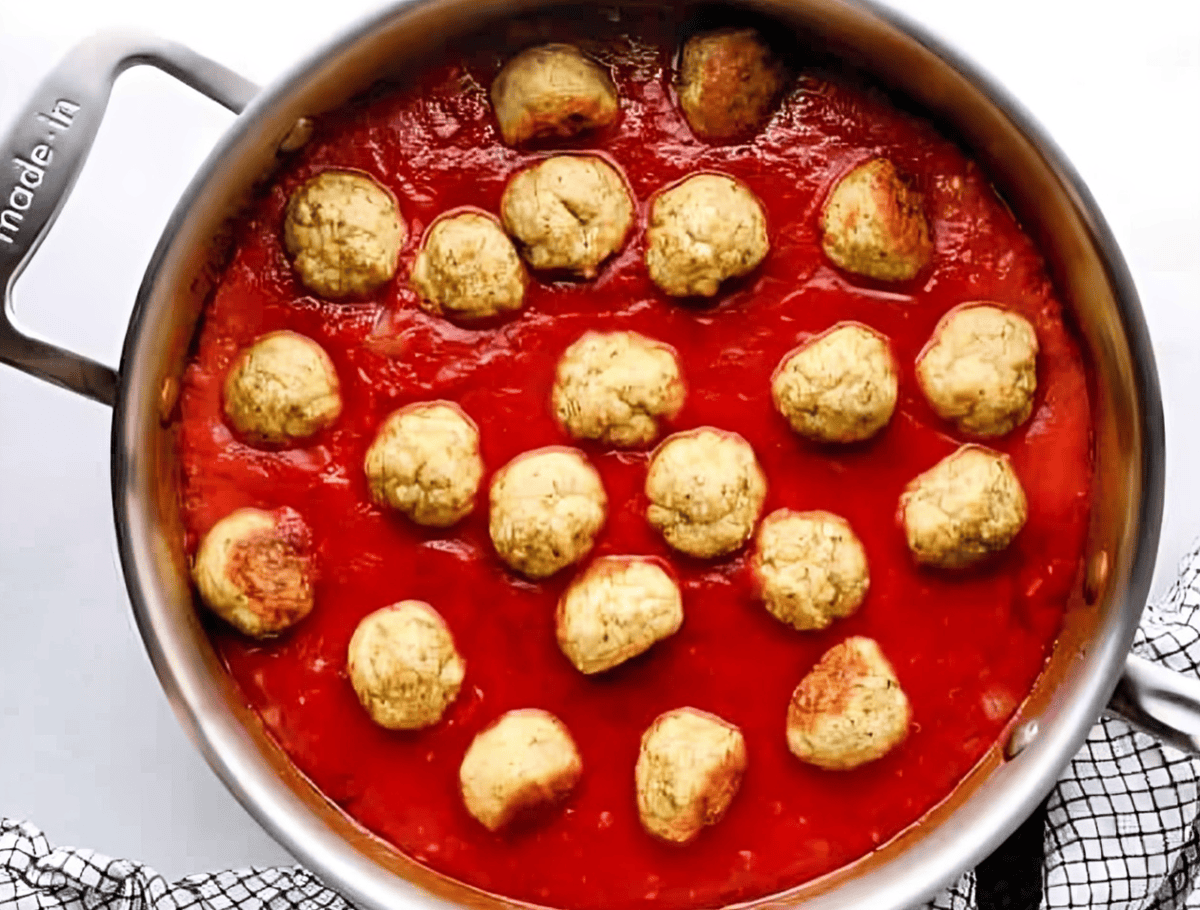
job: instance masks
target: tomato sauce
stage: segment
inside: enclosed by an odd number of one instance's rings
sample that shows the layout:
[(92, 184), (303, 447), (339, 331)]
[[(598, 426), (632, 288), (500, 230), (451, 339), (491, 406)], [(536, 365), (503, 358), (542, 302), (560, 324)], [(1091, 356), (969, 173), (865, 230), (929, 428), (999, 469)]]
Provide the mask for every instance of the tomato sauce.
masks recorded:
[[(453, 59), (428, 69), (417, 82), (318, 118), (313, 141), (283, 164), (238, 224), (230, 261), (208, 305), (184, 384), (179, 421), (182, 507), (189, 553), (212, 524), (237, 507), (294, 507), (310, 526), (319, 575), (314, 613), (281, 639), (257, 644), (213, 622), (212, 637), (247, 701), (300, 770), (357, 821), (421, 863), (476, 886), (519, 899), (575, 909), (690, 908), (750, 899), (795, 885), (846, 864), (897, 834), (947, 795), (993, 744), (1045, 664), (1079, 573), (1091, 484), (1091, 427), (1085, 362), (1037, 251), (983, 175), (955, 144), (878, 92), (838, 73), (806, 72), (765, 131), (746, 144), (717, 147), (695, 141), (674, 104), (670, 86), (670, 36), (657, 44), (629, 39), (610, 58), (624, 109), (616, 126), (573, 144), (599, 150), (624, 171), (639, 203), (639, 221), (624, 247), (593, 282), (533, 279), (520, 315), (479, 329), (458, 326), (422, 312), (405, 280), (424, 228), (442, 211), (467, 204), (496, 212), (508, 177), (546, 154), (502, 145), (485, 94), (495, 65)], [(714, 561), (691, 561), (671, 552), (644, 519), (647, 453), (582, 446), (603, 477), (611, 511), (593, 554), (654, 554), (671, 560), (683, 588), (685, 619), (681, 632), (598, 678), (578, 674), (555, 644), (554, 607), (574, 570), (535, 584), (504, 570), (487, 537), (486, 485), (495, 470), (528, 448), (571, 443), (552, 418), (549, 401), (555, 362), (586, 329), (632, 329), (674, 345), (680, 356), (689, 396), (670, 431), (708, 424), (739, 432), (754, 446), (769, 481), (766, 508), (826, 509), (845, 516), (865, 543), (871, 588), (860, 612), (822, 632), (798, 633), (771, 617), (754, 595), (745, 551)], [(957, 303), (997, 300), (1033, 321), (1041, 344), (1034, 416), (1014, 433), (989, 444), (1009, 454), (1029, 496), (1029, 521), (1008, 552), (974, 572), (935, 572), (915, 567), (894, 516), (903, 487), (964, 441), (929, 411), (912, 366), (940, 316)], [(282, 246), (282, 218), (288, 195), (306, 178), (335, 165), (366, 171), (395, 193), (410, 231), (396, 280), (368, 300), (334, 303), (315, 298), (296, 281)], [(704, 168), (741, 178), (766, 204), (772, 248), (762, 267), (706, 305), (681, 304), (656, 290), (642, 264), (647, 201), (657, 189)], [(892, 662), (914, 709), (910, 737), (885, 758), (856, 770), (830, 773), (802, 764), (787, 751), (783, 726), (791, 690), (827, 648), (855, 633), (874, 637)], [(900, 399), (890, 426), (868, 443), (842, 448), (819, 447), (794, 435), (769, 402), (769, 377), (785, 351), (841, 320), (858, 320), (889, 336), (900, 366)], [(486, 472), (475, 512), (452, 529), (428, 530), (371, 503), (361, 463), (377, 427), (392, 409), (434, 397), (455, 400), (479, 423)], [(407, 597), (427, 600), (446, 618), (467, 664), (463, 691), (440, 725), (411, 734), (375, 727), (358, 704), (345, 670), (347, 642), (364, 614)], [(641, 734), (657, 714), (687, 704), (715, 713), (743, 729), (749, 768), (725, 818), (685, 848), (657, 843), (639, 827), (632, 776)], [(567, 802), (540, 823), (503, 834), (490, 834), (464, 811), (456, 785), (460, 761), (474, 734), (507, 709), (544, 707), (565, 721), (583, 754), (584, 778)], [(915, 283), (883, 287), (839, 272), (821, 256), (818, 209), (831, 185), (849, 168), (878, 153), (890, 157), (923, 190), (936, 242), (934, 263)], [(268, 451), (238, 440), (222, 417), (221, 382), (236, 352), (263, 333), (286, 327), (319, 341), (338, 367), (345, 407), (338, 423), (300, 447)]]

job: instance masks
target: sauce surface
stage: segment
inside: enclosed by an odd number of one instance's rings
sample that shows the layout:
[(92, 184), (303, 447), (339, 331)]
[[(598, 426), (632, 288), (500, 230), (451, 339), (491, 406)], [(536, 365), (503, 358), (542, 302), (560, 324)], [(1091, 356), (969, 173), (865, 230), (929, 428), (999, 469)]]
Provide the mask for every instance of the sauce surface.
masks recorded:
[[(503, 147), (485, 95), (496, 61), (448, 62), (428, 69), (418, 82), (318, 119), (313, 141), (285, 163), (237, 226), (232, 257), (209, 304), (185, 380), (180, 413), (181, 499), (189, 554), (210, 526), (237, 507), (294, 507), (311, 527), (319, 576), (314, 613), (281, 640), (256, 644), (213, 622), (212, 636), (250, 705), (300, 769), (352, 817), (418, 861), (455, 878), (511, 897), (578, 910), (719, 905), (775, 892), (833, 870), (888, 840), (945, 797), (991, 746), (1045, 664), (1078, 573), (1089, 506), (1091, 435), (1086, 367), (1037, 252), (979, 170), (929, 123), (897, 109), (881, 94), (837, 75), (806, 73), (764, 132), (746, 144), (714, 148), (692, 138), (669, 89), (673, 34), (645, 34), (608, 52), (624, 109), (618, 124), (573, 146), (599, 150), (625, 172), (639, 205), (639, 220), (624, 247), (592, 283), (533, 280), (519, 316), (481, 329), (458, 327), (422, 311), (405, 281), (423, 230), (441, 212), (465, 204), (496, 212), (507, 178), (547, 154)], [(633, 329), (676, 346), (689, 392), (671, 431), (707, 424), (739, 432), (754, 446), (769, 481), (766, 508), (826, 509), (847, 517), (868, 551), (872, 587), (860, 612), (819, 633), (798, 633), (771, 617), (755, 596), (746, 552), (704, 563), (671, 552), (644, 519), (647, 454), (581, 446), (602, 474), (610, 516), (592, 556), (653, 553), (673, 563), (684, 594), (682, 631), (617, 669), (588, 679), (574, 669), (554, 642), (554, 606), (576, 569), (533, 584), (504, 570), (487, 537), (487, 485), (493, 472), (523, 450), (571, 442), (552, 418), (549, 401), (555, 362), (586, 329)], [(1029, 522), (1007, 552), (973, 573), (938, 573), (915, 568), (894, 514), (906, 483), (964, 442), (931, 413), (917, 386), (912, 365), (942, 313), (963, 301), (995, 300), (1032, 320), (1041, 343), (1035, 413), (1018, 431), (988, 444), (1010, 454), (1030, 500)], [(330, 166), (363, 170), (394, 191), (410, 230), (396, 280), (367, 301), (332, 303), (313, 297), (295, 280), (282, 246), (282, 218), (288, 195), (304, 180)], [(742, 179), (766, 204), (772, 248), (761, 268), (705, 306), (681, 305), (653, 287), (642, 262), (646, 204), (655, 190), (705, 168)], [(826, 649), (857, 633), (877, 639), (911, 700), (914, 720), (908, 740), (883, 759), (850, 772), (826, 772), (800, 763), (787, 750), (783, 724), (791, 691)], [(770, 405), (769, 377), (782, 356), (800, 341), (843, 320), (858, 320), (889, 336), (900, 368), (900, 401), (889, 427), (865, 445), (827, 449), (797, 438)], [(456, 400), (479, 425), (486, 471), (475, 512), (451, 530), (428, 531), (371, 503), (361, 462), (380, 422), (400, 405), (437, 398)], [(659, 713), (686, 704), (710, 711), (740, 726), (747, 741), (748, 772), (725, 818), (685, 848), (663, 845), (640, 829), (632, 775), (642, 732)], [(345, 673), (346, 646), (360, 618), (406, 597), (426, 600), (446, 618), (468, 667), (462, 692), (440, 725), (413, 734), (376, 728), (359, 705)], [(475, 733), (507, 709), (546, 708), (566, 722), (584, 758), (584, 779), (567, 802), (536, 825), (494, 836), (466, 814), (457, 789), (458, 764)], [(884, 288), (836, 271), (821, 255), (816, 223), (824, 195), (846, 170), (878, 153), (890, 157), (923, 191), (937, 247), (932, 267), (914, 283)], [(301, 447), (269, 452), (238, 441), (221, 414), (221, 382), (236, 352), (261, 334), (285, 327), (319, 341), (338, 367), (345, 407), (337, 423)]]

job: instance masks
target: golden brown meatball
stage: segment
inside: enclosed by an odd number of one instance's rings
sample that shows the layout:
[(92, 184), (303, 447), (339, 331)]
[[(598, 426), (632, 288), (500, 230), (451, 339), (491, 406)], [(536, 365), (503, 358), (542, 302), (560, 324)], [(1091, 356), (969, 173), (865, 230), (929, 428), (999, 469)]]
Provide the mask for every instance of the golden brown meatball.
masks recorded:
[(290, 198), (285, 217), (285, 245), (301, 281), (315, 293), (330, 298), (369, 294), (391, 279), (395, 273), (399, 252), (407, 236), (407, 229), (400, 217), (397, 203), (391, 193), (367, 175), (330, 169), (306, 181)]
[(849, 443), (865, 440), (879, 432), (890, 420), (896, 405), (899, 384), (894, 360), (886, 338), (873, 330), (859, 324), (843, 324), (805, 343), (783, 358), (772, 380), (772, 396), (776, 409), (786, 418), (797, 433), (815, 441), (829, 443)]
[(557, 640), (562, 651), (581, 672), (588, 674), (602, 672), (644, 652), (654, 644), (678, 631), (683, 621), (682, 599), (677, 583), (655, 560), (643, 557), (614, 556), (598, 559), (572, 583), (559, 601), (557, 612)]
[(359, 623), (349, 643), (347, 668), (351, 683), (362, 705), (376, 724), (389, 729), (420, 729), (437, 723), (458, 694), (465, 674), (465, 664), (455, 647), (450, 631), (441, 616), (428, 604), (421, 601), (407, 600), (373, 612)]
[(916, 372), (922, 391), (939, 417), (953, 422), (961, 432), (986, 437), (1004, 435), (1027, 420), (1032, 412), (1036, 381), (1037, 338), (1033, 326), (1023, 316), (990, 304), (965, 304), (948, 312), (939, 322), (930, 342), (917, 361)]
[(601, 333), (588, 331), (567, 349), (558, 363), (552, 394), (552, 405), (558, 421), (575, 438), (597, 440), (610, 445), (632, 447), (648, 443), (658, 435), (660, 419), (672, 419), (683, 405), (684, 387), (674, 349), (634, 332)]
[(694, 35), (686, 42), (681, 55), (678, 92), (680, 106), (692, 130), (699, 138), (718, 141), (745, 137), (759, 130), (767, 121), (786, 84), (787, 72), (758, 32), (751, 28), (724, 28)]
[(467, 750), (460, 768), (460, 789), (467, 811), (490, 831), (499, 830), (524, 815), (559, 802), (575, 787), (582, 773), (582, 763), (578, 750), (567, 729), (554, 715), (540, 709), (523, 709), (508, 712), (476, 736)]
[(373, 501), (400, 510), (420, 525), (447, 528), (466, 516), (474, 507), (475, 497), (483, 472), (478, 431), (473, 421), (452, 402), (435, 401), (409, 405), (394, 412), (384, 421), (366, 454), (364, 467)]
[(600, 264), (621, 246), (633, 221), (633, 203), (622, 176), (600, 157), (582, 155), (557, 155), (516, 174), (506, 186), (501, 202), (501, 214), (505, 228), (516, 240), (526, 260), (534, 270), (562, 270), (587, 278), (595, 277)]
[(309, 547), (309, 533), (300, 516), (288, 508), (272, 512), (243, 507), (215, 523), (201, 541), (194, 558), (193, 577), (204, 603), (217, 615), (246, 635), (257, 638), (274, 636), (293, 626), (309, 614), (313, 607), (313, 567)]
[(520, 454), (498, 471), (491, 482), (489, 531), (497, 553), (510, 567), (532, 579), (544, 578), (587, 556), (606, 517), (607, 498), (599, 475), (580, 451), (558, 447), (548, 447)]
[(965, 445), (910, 482), (900, 501), (900, 511), (909, 547), (918, 563), (951, 569), (968, 567), (1007, 547), (1023, 526), (1027, 516), (1027, 503), (1023, 489), (1006, 456), (978, 445)]
[(726, 175), (705, 173), (691, 177), (659, 194), (652, 203), (645, 256), (646, 265), (652, 280), (668, 295), (679, 297), (714, 297), (723, 281), (747, 274), (759, 265), (770, 249), (765, 214), (761, 203), (746, 186)]
[(504, 142), (517, 146), (531, 139), (546, 136), (570, 137), (592, 128), (606, 126), (616, 121), (620, 101), (608, 71), (569, 44), (548, 44), (525, 50), (508, 61), (495, 78), (491, 88), (491, 98)]
[(868, 563), (863, 545), (844, 518), (824, 511), (798, 512), (780, 508), (767, 516), (760, 525), (753, 565), (767, 609), (777, 618), (799, 630), (824, 629), (835, 619), (846, 617), (858, 609), (866, 595), (869, 585)]
[(913, 279), (932, 259), (933, 247), (920, 193), (911, 188), (888, 159), (877, 158), (855, 168), (842, 178), (828, 195), (822, 214), (822, 244), (825, 254), (841, 269), (883, 281), (904, 281)]
[(639, 813), (643, 827), (651, 834), (669, 842), (684, 843), (694, 839), (704, 827), (720, 821), (740, 786), (747, 762), (745, 741), (740, 730), (718, 716), (689, 707), (666, 712), (659, 716), (643, 735), (635, 775)]
[(672, 547), (691, 556), (707, 559), (734, 551), (749, 538), (760, 515), (766, 493), (766, 479), (750, 445), (738, 434), (706, 427), (669, 436), (654, 453), (646, 479), (645, 492), (650, 501), (646, 517)]
[(262, 336), (237, 356), (224, 381), (224, 413), (234, 428), (254, 443), (286, 444), (307, 438), (334, 423), (342, 409), (338, 377), (332, 362), (323, 349), (309, 338), (289, 331), (278, 331)]
[(911, 709), (893, 669), (874, 640), (864, 637), (851, 637), (827, 651), (794, 691), (787, 715), (787, 739), (790, 750), (803, 761), (830, 770), (845, 770), (879, 759), (906, 738), (911, 720)]
[(466, 211), (436, 219), (426, 234), (412, 269), (411, 284), (420, 296), (422, 307), (436, 314), (468, 321), (492, 317), (521, 309), (528, 277), (513, 245), (494, 217), (476, 211)]

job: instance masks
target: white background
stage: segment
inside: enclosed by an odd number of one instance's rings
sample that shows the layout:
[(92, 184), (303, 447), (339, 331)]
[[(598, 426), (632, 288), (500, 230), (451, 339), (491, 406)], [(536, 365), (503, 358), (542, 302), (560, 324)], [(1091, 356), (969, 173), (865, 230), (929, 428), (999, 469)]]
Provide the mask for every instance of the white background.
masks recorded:
[[(55, 842), (143, 860), (172, 879), (198, 870), (287, 862), (286, 856), (220, 786), (169, 712), (133, 625), (117, 562), (109, 491), (109, 411), (0, 366), (0, 816), (31, 819)], [(1166, 399), (1168, 443), (1168, 501), (1155, 592), (1163, 593), (1179, 557), (1200, 530), (1200, 206), (1200, 2), (1193, 0), (1006, 0), (984, 4), (959, 0), (895, 0), (896, 5), (952, 43), (1001, 81), (1045, 125), (1090, 185), (1128, 258), (1150, 322)], [(115, 365), (133, 298), (160, 231), (177, 198), (232, 116), (161, 74), (137, 69), (121, 77), (87, 168), (53, 233), (16, 288), (16, 306), (23, 321), (63, 345)], [(102, 27), (136, 25), (184, 42), (262, 84), (270, 81), (303, 55), (379, 4), (373, 0), (0, 0), (0, 131), (6, 129), (37, 83), (75, 41)]]

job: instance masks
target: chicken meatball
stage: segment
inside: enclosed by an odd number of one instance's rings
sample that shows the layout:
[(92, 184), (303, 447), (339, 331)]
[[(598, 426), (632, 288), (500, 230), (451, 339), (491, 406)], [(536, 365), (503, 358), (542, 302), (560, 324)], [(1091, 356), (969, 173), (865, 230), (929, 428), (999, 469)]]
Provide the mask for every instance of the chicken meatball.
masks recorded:
[(620, 108), (617, 91), (607, 70), (570, 44), (549, 44), (527, 49), (509, 60), (496, 76), (491, 87), (491, 99), (503, 139), (509, 145), (519, 145), (529, 140), (545, 136), (570, 137), (593, 128), (607, 126), (616, 120)]
[(483, 471), (478, 431), (473, 421), (451, 402), (435, 401), (411, 405), (394, 412), (384, 421), (366, 454), (364, 467), (372, 498), (376, 503), (397, 509), (419, 524), (435, 527), (449, 527), (472, 511)]
[(684, 387), (674, 349), (634, 332), (587, 332), (567, 349), (558, 364), (552, 394), (553, 409), (560, 424), (575, 438), (597, 440), (613, 446), (632, 447), (648, 443), (659, 434), (659, 419), (672, 419), (679, 411), (684, 401)]
[(599, 157), (580, 155), (560, 155), (549, 158), (515, 175), (506, 186), (501, 202), (501, 214), (505, 228), (516, 240), (526, 261), (533, 269), (566, 271), (585, 278), (595, 277), (600, 264), (622, 245), (633, 220), (633, 202), (621, 175), (610, 165)]
[(347, 667), (350, 680), (360, 702), (375, 723), (388, 729), (415, 730), (436, 724), (458, 694), (465, 674), (465, 664), (442, 617), (429, 604), (416, 600), (407, 600), (371, 613), (359, 623), (349, 643)]
[(887, 339), (876, 331), (858, 324), (844, 324), (807, 342), (783, 358), (772, 380), (772, 397), (776, 408), (797, 433), (820, 443), (850, 443), (865, 440), (879, 432), (891, 419), (898, 397), (898, 378), (894, 360)]
[(694, 134), (702, 139), (720, 141), (748, 136), (764, 126), (786, 84), (787, 72), (757, 31), (751, 28), (726, 28), (691, 36), (682, 50), (678, 83), (678, 96), (681, 109)]
[(650, 501), (646, 517), (671, 546), (686, 554), (701, 558), (720, 556), (736, 550), (750, 537), (760, 516), (767, 489), (765, 476), (750, 445), (738, 434), (706, 427), (672, 435), (654, 452), (645, 483), (645, 492)]
[(855, 636), (829, 649), (795, 689), (787, 713), (787, 739), (790, 750), (803, 761), (828, 770), (846, 770), (879, 759), (907, 737), (912, 711), (892, 667), (873, 639)]
[(253, 443), (284, 444), (308, 438), (334, 423), (342, 409), (339, 382), (333, 363), (323, 349), (309, 338), (289, 331), (276, 331), (261, 337), (237, 356), (224, 381), (224, 412), (232, 426)]
[(436, 219), (428, 231), (413, 266), (410, 279), (425, 309), (436, 314), (468, 321), (492, 317), (521, 308), (528, 278), (512, 243), (494, 218), (478, 212), (468, 211)]
[(965, 445), (910, 482), (900, 501), (900, 512), (909, 548), (918, 563), (943, 568), (955, 569), (968, 567), (1007, 547), (1023, 526), (1027, 517), (1027, 502), (1022, 486), (1006, 456), (978, 445)]
[(498, 471), (491, 482), (489, 532), (498, 555), (511, 568), (532, 579), (545, 578), (586, 556), (606, 518), (607, 498), (599, 475), (582, 453), (572, 449), (549, 447), (520, 454)]
[(616, 556), (598, 559), (572, 583), (559, 601), (557, 612), (557, 637), (560, 648), (577, 669), (586, 674), (602, 672), (644, 652), (654, 644), (678, 631), (683, 621), (682, 599), (678, 585), (659, 563), (649, 558)]
[(286, 211), (284, 236), (286, 248), (302, 283), (316, 294), (330, 298), (369, 294), (391, 279), (395, 273), (399, 252), (407, 236), (407, 228), (400, 218), (397, 202), (389, 191), (364, 174), (331, 169), (310, 179), (292, 194)]
[(798, 512), (780, 508), (766, 517), (760, 526), (753, 564), (765, 606), (772, 615), (799, 630), (825, 629), (833, 620), (851, 615), (861, 604), (870, 585), (865, 549), (845, 518), (823, 511)]
[(648, 833), (669, 842), (684, 843), (694, 839), (704, 827), (720, 821), (740, 786), (747, 762), (745, 740), (739, 728), (715, 715), (688, 706), (659, 715), (643, 735), (635, 771), (639, 819)]
[(314, 574), (308, 529), (299, 515), (288, 508), (272, 512), (243, 507), (215, 523), (200, 542), (193, 564), (193, 577), (202, 600), (209, 609), (244, 634), (256, 638), (265, 638), (279, 634), (299, 622), (310, 613), (314, 604), (313, 584)]
[(910, 187), (888, 159), (876, 158), (852, 170), (840, 180), (830, 193), (825, 203), (821, 221), (823, 250), (830, 260), (844, 270), (882, 281), (907, 281), (915, 277), (932, 259), (933, 247), (920, 193)]
[(461, 794), (467, 811), (489, 830), (496, 831), (512, 822), (563, 800), (576, 785), (582, 773), (582, 759), (567, 729), (554, 715), (537, 708), (509, 711), (475, 737), (463, 758), (459, 774)]
[(727, 175), (706, 173), (693, 176), (659, 194), (652, 204), (647, 236), (645, 262), (651, 278), (666, 294), (677, 297), (714, 297), (723, 281), (749, 273), (764, 259), (769, 247), (765, 214), (761, 203), (747, 187)]
[(918, 381), (933, 410), (943, 419), (953, 422), (961, 432), (982, 437), (1002, 436), (1025, 422), (1032, 412), (1036, 381), (1037, 338), (1033, 326), (1019, 314), (988, 304), (969, 304), (951, 310), (939, 323), (930, 342), (918, 359), (916, 369)]

